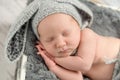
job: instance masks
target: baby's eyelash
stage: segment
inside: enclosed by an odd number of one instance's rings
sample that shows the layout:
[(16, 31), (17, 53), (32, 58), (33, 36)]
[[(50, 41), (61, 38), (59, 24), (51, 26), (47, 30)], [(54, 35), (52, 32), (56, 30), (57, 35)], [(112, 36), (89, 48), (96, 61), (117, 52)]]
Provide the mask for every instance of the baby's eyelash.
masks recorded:
[(52, 36), (50, 39), (49, 37), (46, 41), (46, 42), (50, 42), (54, 40), (54, 38)]
[(63, 32), (63, 36), (68, 36), (69, 34), (69, 32)]

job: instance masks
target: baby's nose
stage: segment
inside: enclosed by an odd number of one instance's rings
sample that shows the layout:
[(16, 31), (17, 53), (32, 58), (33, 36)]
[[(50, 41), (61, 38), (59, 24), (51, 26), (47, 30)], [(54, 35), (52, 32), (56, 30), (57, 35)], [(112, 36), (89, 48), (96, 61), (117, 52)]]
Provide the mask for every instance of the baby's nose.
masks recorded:
[(57, 48), (64, 48), (62, 47), (66, 46), (66, 42), (65, 41), (61, 39), (60, 41), (59, 39), (56, 45), (57, 45)]

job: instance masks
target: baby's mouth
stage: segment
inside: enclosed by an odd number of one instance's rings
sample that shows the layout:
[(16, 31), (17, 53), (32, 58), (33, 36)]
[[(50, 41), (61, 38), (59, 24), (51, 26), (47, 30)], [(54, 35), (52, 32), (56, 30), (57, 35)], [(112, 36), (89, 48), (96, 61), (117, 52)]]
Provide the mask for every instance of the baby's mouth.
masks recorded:
[(65, 50), (59, 51), (58, 53), (62, 54), (65, 53), (69, 53), (73, 51), (71, 49), (67, 49)]

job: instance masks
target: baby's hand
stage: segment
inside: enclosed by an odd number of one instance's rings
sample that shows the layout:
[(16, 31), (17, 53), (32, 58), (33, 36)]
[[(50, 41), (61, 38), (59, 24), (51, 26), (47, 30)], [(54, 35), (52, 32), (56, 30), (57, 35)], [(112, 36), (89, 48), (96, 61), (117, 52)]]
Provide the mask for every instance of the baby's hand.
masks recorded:
[[(41, 55), (45, 62), (50, 71), (52, 71), (55, 75), (56, 73), (56, 77), (57, 76), (62, 80), (83, 80), (82, 77), (82, 76), (81, 72), (76, 71), (72, 71), (64, 68), (58, 65), (54, 62), (54, 60), (49, 57), (48, 57), (47, 53), (48, 55), (47, 51), (44, 50), (38, 45), (36, 46), (39, 52), (38, 51), (38, 55)], [(68, 77), (69, 76), (71, 77)]]
[(38, 50), (38, 53), (36, 54), (41, 55), (45, 62), (47, 66), (51, 71), (52, 69), (53, 68), (57, 66), (55, 62), (54, 61), (53, 57), (49, 55), (45, 49), (41, 49), (43, 48), (39, 45), (36, 46)]

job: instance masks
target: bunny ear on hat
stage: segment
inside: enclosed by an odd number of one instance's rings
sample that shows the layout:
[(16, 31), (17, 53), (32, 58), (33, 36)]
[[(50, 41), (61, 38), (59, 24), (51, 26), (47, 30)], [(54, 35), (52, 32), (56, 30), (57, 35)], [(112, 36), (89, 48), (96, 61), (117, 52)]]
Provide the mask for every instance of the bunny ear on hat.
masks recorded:
[(24, 10), (16, 20), (16, 21), (12, 26), (11, 24), (10, 29), (7, 36), (5, 46), (5, 58), (7, 55), (7, 59), (10, 59), (7, 61), (13, 61), (17, 59), (17, 58), (19, 59), (22, 54), (23, 54), (25, 46), (26, 40), (26, 38), (27, 30), (29, 26), (28, 25), (29, 21), (32, 17), (37, 11), (38, 9), (38, 4), (39, 6), (38, 1), (40, 0), (35, 0), (37, 1), (34, 1), (24, 9)]

